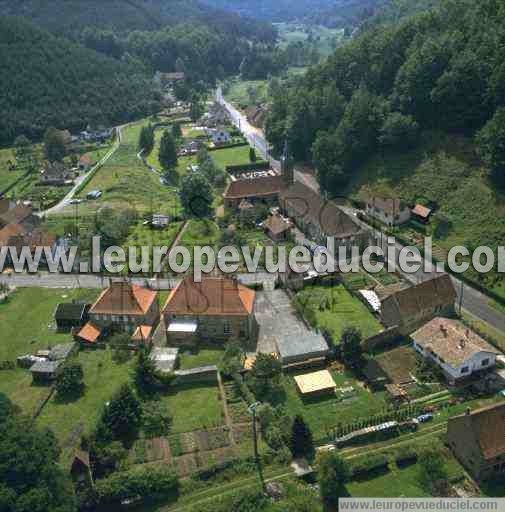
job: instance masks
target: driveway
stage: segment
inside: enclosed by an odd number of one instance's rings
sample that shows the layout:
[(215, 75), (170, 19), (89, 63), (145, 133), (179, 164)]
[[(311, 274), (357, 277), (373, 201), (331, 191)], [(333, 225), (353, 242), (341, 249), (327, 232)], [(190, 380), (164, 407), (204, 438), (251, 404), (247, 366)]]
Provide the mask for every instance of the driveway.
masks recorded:
[(265, 291), (257, 292), (256, 298), (255, 311), (257, 321), (259, 325), (259, 334), (256, 351), (264, 353), (271, 353), (276, 351), (276, 341), (279, 337), (311, 332), (307, 328), (301, 319), (297, 316), (295, 311), (288, 296), (284, 290), (278, 289), (271, 291)]

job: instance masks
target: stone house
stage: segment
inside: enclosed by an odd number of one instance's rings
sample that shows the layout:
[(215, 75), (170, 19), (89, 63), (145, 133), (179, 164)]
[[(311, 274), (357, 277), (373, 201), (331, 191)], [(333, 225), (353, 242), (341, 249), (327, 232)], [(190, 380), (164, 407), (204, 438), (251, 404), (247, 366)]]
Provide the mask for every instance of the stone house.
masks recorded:
[(82, 155), (79, 160), (78, 163), (78, 167), (80, 171), (84, 171), (86, 172), (92, 167), (93, 163), (91, 157), (88, 155)]
[(454, 304), (457, 296), (451, 279), (448, 274), (443, 274), (408, 288), (393, 293), (382, 300), (380, 313), (383, 324), (389, 328), (397, 326), (400, 334), (408, 335), (437, 316), (454, 316)]
[[(103, 291), (89, 311), (89, 322), (83, 327), (83, 332), (94, 331), (123, 331), (133, 335), (139, 326), (155, 327), (158, 323), (160, 317), (157, 292), (152, 290), (128, 283), (124, 281), (111, 282), (110, 287)], [(94, 332), (93, 336), (96, 340), (101, 336)]]
[(257, 335), (258, 328), (254, 313), (255, 295), (254, 291), (240, 284), (234, 279), (226, 277), (204, 277), (201, 282), (195, 282), (192, 277), (186, 277), (170, 294), (163, 309), (163, 316), (166, 328), (168, 345), (195, 344), (202, 341), (210, 343), (223, 343), (229, 341), (245, 341), (254, 340)]
[(278, 204), (280, 195), (282, 188), (282, 177), (278, 175), (274, 176), (269, 176), (252, 179), (247, 179), (232, 181), (229, 183), (223, 195), (225, 208), (234, 210), (238, 209), (241, 203), (245, 200), (252, 205), (261, 204), (269, 206), (273, 206)]
[(391, 227), (410, 221), (411, 211), (399, 198), (384, 198), (375, 196), (367, 198), (365, 205), (366, 214), (377, 219), (386, 225)]
[(277, 242), (284, 241), (288, 239), (291, 231), (292, 226), (288, 219), (286, 219), (277, 213), (270, 216), (262, 223), (262, 227), (266, 233), (273, 241)]
[(291, 218), (299, 229), (310, 239), (321, 245), (326, 245), (329, 238), (333, 239), (336, 251), (341, 247), (348, 249), (356, 245), (361, 251), (369, 245), (369, 234), (362, 229), (352, 218), (345, 213), (332, 201), (325, 201), (321, 196), (305, 185), (299, 182), (295, 182), (290, 186), (283, 190), (280, 196), (280, 205), (282, 213)]
[(476, 375), (480, 376), (483, 372), (487, 372), (496, 366), (496, 358), (501, 353), (488, 343), (477, 334), (469, 329), (460, 322), (452, 319), (437, 317), (426, 324), (411, 335), (415, 350), (425, 358), (441, 369), (450, 384), (455, 384), (462, 379), (466, 379), (471, 376)]
[(447, 432), (448, 442), (455, 456), (465, 468), (476, 480), (480, 481), (495, 478), (504, 478), (505, 474), (505, 403), (498, 403), (472, 412), (468, 411), (464, 414), (453, 417), (449, 419)]
[(218, 129), (211, 130), (210, 134), (213, 142), (215, 146), (218, 146), (226, 144), (230, 142), (231, 141), (231, 137), (228, 131), (222, 128), (218, 128)]

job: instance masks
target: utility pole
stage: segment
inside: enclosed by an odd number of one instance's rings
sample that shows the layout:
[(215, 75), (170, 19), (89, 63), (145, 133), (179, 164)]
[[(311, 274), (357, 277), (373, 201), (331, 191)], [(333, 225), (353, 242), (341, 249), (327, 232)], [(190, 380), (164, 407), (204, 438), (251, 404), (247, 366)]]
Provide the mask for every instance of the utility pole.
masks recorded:
[(461, 316), (462, 312), (462, 307), (464, 292), (464, 284), (462, 280), (461, 282), (460, 292), (459, 301), (459, 316)]
[(266, 487), (263, 476), (259, 454), (258, 447), (257, 437), (256, 420), (256, 409), (262, 404), (259, 402), (255, 402), (248, 407), (248, 411), (252, 414), (253, 418), (252, 428), (253, 434), (253, 445), (255, 461), (258, 469), (259, 478), (260, 480), (263, 492), (266, 492)]

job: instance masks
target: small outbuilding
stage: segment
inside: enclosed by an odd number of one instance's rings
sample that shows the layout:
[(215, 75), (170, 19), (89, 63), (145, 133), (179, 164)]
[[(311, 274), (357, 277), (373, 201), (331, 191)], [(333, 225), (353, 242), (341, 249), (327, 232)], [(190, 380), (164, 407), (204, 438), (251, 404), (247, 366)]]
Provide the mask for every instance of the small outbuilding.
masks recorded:
[(335, 393), (336, 385), (332, 376), (328, 369), (319, 371), (294, 377), (299, 392), (303, 395), (320, 395), (330, 393)]
[(284, 367), (315, 366), (324, 364), (330, 351), (327, 342), (321, 334), (313, 332), (306, 332), (300, 334), (288, 335), (280, 337), (277, 341), (277, 350), (280, 360)]
[(273, 240), (277, 242), (286, 240), (288, 237), (292, 226), (289, 220), (278, 214), (274, 214), (269, 217), (263, 222), (262, 226), (268, 236)]
[(30, 369), (30, 372), (34, 381), (40, 383), (47, 383), (52, 381), (56, 379), (60, 371), (63, 366), (64, 362), (63, 360), (57, 360), (53, 361), (49, 360), (37, 361)]
[(414, 219), (423, 223), (427, 223), (432, 213), (432, 210), (420, 204), (416, 204), (414, 208), (411, 211), (412, 215)]
[(102, 336), (102, 330), (91, 322), (87, 322), (78, 332), (75, 336), (80, 343), (93, 345), (97, 344)]
[(161, 373), (170, 373), (174, 371), (177, 365), (179, 357), (178, 354), (180, 349), (171, 347), (154, 347), (151, 353), (150, 357), (154, 363), (157, 371)]
[(62, 331), (71, 330), (72, 328), (79, 327), (85, 324), (87, 320), (87, 317), (90, 306), (89, 304), (75, 303), (61, 303), (55, 308), (54, 317), (58, 331)]

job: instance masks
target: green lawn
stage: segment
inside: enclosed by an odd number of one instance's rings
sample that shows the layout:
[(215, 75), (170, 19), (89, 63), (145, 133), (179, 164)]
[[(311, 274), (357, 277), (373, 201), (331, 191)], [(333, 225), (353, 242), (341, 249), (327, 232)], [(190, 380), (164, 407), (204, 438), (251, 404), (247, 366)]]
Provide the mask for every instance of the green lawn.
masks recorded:
[(77, 444), (82, 434), (87, 433), (94, 427), (104, 405), (109, 400), (122, 384), (130, 382), (134, 357), (124, 364), (118, 364), (112, 360), (112, 350), (104, 350), (80, 351), (75, 358), (83, 366), (84, 374), (85, 390), (82, 396), (74, 401), (61, 401), (55, 394), (44, 408), (37, 421), (39, 425), (49, 427), (56, 435), (63, 450), (63, 461), (67, 461), (69, 455)]
[(308, 423), (316, 440), (326, 437), (339, 423), (346, 424), (350, 423), (361, 418), (366, 418), (382, 411), (386, 405), (384, 392), (373, 393), (363, 388), (357, 380), (349, 373), (338, 373), (332, 370), (331, 373), (338, 388), (354, 387), (353, 396), (342, 400), (334, 394), (318, 397), (302, 398), (298, 390), (293, 376), (310, 372), (306, 371), (282, 376), (285, 394), (280, 396), (278, 402), (284, 405), (288, 413), (292, 415), (301, 414)]
[(180, 369), (189, 369), (209, 365), (217, 365), (221, 360), (224, 351), (217, 349), (198, 349), (200, 350), (191, 351), (187, 350), (179, 353), (180, 363)]
[(85, 198), (86, 194), (93, 190), (100, 190), (104, 193), (98, 201), (86, 201), (80, 208), (91, 210), (95, 209), (100, 205), (108, 204), (115, 207), (132, 207), (142, 211), (157, 211), (175, 214), (179, 213), (180, 207), (177, 193), (172, 187), (168, 187), (161, 184), (158, 175), (148, 170), (137, 157), (138, 138), (141, 128), (148, 122), (144, 120), (130, 125), (123, 129), (123, 139), (120, 147), (107, 163), (98, 171), (80, 194), (80, 198)]
[(326, 330), (331, 333), (333, 340), (338, 343), (344, 330), (348, 327), (357, 327), (365, 339), (380, 332), (382, 327), (378, 320), (372, 315), (366, 307), (358, 298), (354, 297), (341, 285), (331, 287), (313, 286), (305, 288), (296, 295), (295, 303), (299, 305), (307, 318), (315, 327)]
[(218, 226), (212, 220), (196, 220), (191, 220), (180, 241), (180, 245), (190, 248), (197, 245), (206, 246), (215, 246), (218, 242), (221, 234)]
[(0, 190), (4, 190), (8, 186), (18, 179), (23, 173), (24, 171), (20, 169), (12, 170), (14, 171), (9, 170), (8, 161), (15, 163), (14, 151), (10, 148), (5, 149), (0, 149)]
[(227, 148), (211, 151), (210, 154), (214, 161), (217, 166), (225, 171), (226, 166), (235, 165), (241, 165), (250, 163), (249, 152), (249, 145)]
[(161, 397), (161, 401), (166, 405), (172, 418), (171, 432), (176, 433), (187, 432), (199, 429), (222, 425), (224, 423), (222, 402), (219, 399), (219, 391), (217, 385), (207, 384), (189, 384), (176, 386), (173, 391)]
[(268, 86), (268, 81), (266, 80), (242, 81), (244, 80), (235, 79), (230, 84), (229, 88), (224, 95), (226, 100), (242, 108), (266, 102), (268, 98), (268, 94), (267, 90)]
[[(2, 335), (2, 342), (0, 346), (0, 361), (15, 361), (18, 356), (34, 353), (38, 350), (51, 347), (57, 344), (71, 341), (70, 333), (56, 333), (53, 321), (53, 313), (58, 303), (71, 301), (73, 299), (92, 301), (98, 296), (98, 290), (82, 289), (78, 290), (31, 288), (23, 288), (17, 290), (8, 300), (5, 304), (0, 304), (0, 331)], [(47, 395), (47, 388), (43, 386), (34, 386), (29, 371), (22, 369), (0, 372), (0, 391), (6, 394), (28, 414), (33, 413), (41, 398)]]

